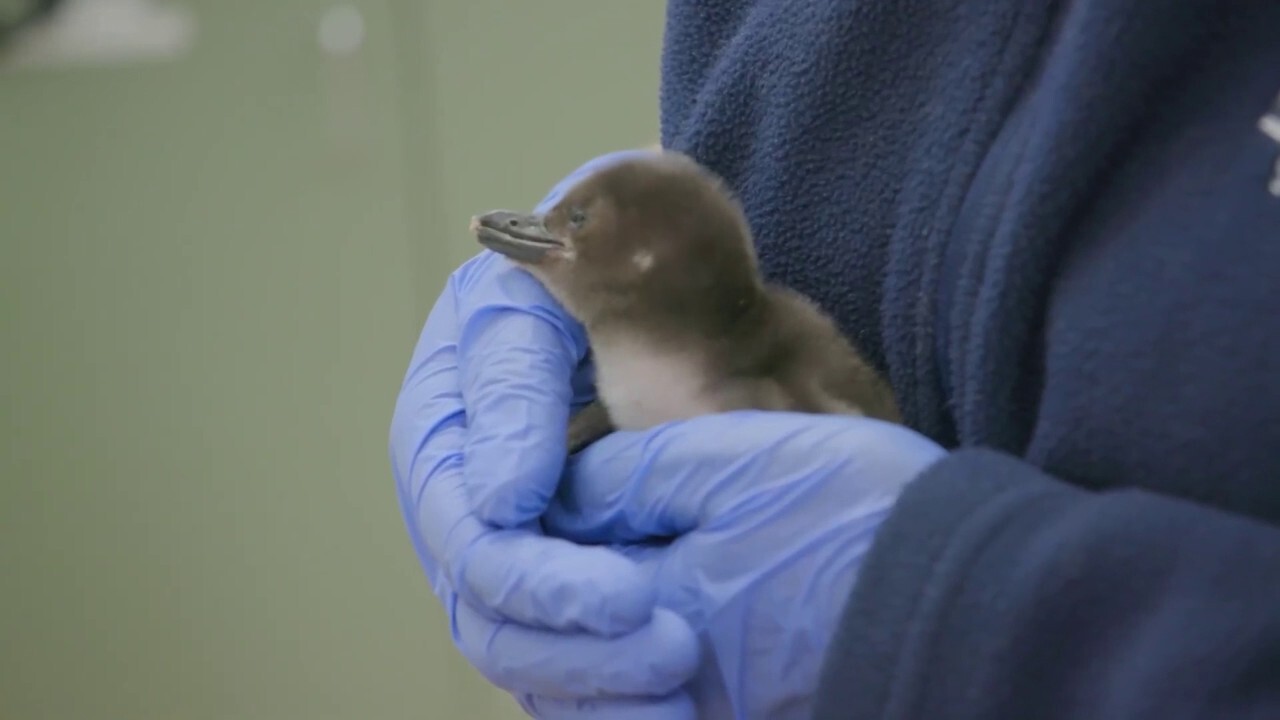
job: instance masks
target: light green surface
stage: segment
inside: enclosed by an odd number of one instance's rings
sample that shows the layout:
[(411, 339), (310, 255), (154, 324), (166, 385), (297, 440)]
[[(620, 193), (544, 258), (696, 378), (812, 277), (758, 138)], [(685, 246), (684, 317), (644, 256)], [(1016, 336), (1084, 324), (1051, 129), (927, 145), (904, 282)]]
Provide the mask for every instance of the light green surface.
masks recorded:
[(465, 230), (470, 213), (498, 205), (530, 206), (561, 175), (594, 153), (655, 140), (661, 2), (360, 1), (369, 34), (359, 55), (339, 60), (320, 53), (315, 34), (325, 3), (308, 0), (203, 0), (191, 3), (200, 27), (194, 53), (181, 61), (122, 67), (0, 74), (0, 433), (0, 720), (85, 719), (501, 718), (520, 714), (458, 658), (402, 528), (385, 450), (392, 403), (420, 324), (448, 271), (476, 250)]

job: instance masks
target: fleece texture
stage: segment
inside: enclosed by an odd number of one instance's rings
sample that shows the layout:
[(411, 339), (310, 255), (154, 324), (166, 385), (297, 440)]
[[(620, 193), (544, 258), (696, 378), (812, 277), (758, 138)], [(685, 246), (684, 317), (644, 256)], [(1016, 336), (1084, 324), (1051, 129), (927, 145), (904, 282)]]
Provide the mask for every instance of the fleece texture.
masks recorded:
[(954, 451), (912, 485), (881, 532), (827, 655), (817, 717), (1005, 719), (1280, 718), (1280, 198), (1270, 193), (1280, 145), (1258, 126), (1280, 96), (1280, 3), (1197, 0), (960, 1), (956, 0), (669, 0), (662, 70), (661, 119), (663, 146), (688, 153), (724, 177), (746, 207), (765, 274), (810, 296), (835, 316), (848, 336), (890, 377), (911, 425)]

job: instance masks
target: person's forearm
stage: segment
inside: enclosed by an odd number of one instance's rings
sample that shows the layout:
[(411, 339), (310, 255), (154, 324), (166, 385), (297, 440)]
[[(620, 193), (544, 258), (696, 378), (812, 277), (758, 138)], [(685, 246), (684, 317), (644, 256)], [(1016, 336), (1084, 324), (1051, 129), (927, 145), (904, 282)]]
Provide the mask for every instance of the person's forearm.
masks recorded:
[(1011, 457), (978, 449), (959, 452), (930, 469), (909, 489), (883, 530), (868, 560), (827, 657), (820, 692), (817, 718), (969, 718), (987, 720), (1042, 718), (1084, 719), (1280, 718), (1280, 529), (1183, 501), (1132, 490), (1091, 493), (1068, 486)]

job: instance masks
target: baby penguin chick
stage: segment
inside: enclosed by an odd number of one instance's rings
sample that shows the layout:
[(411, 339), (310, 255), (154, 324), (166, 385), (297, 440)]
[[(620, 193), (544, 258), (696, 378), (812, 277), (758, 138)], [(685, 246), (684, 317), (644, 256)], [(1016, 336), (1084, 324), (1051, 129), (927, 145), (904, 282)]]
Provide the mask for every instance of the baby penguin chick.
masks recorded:
[(719, 178), (683, 154), (664, 152), (607, 166), (575, 185), (544, 216), (497, 210), (473, 218), (471, 227), (481, 245), (505, 256), (529, 272), (585, 327), (596, 367), (597, 400), (572, 417), (567, 445), (572, 454), (615, 429), (636, 430), (698, 415), (744, 409), (864, 415), (898, 423), (900, 416), (890, 389), (838, 331), (833, 321), (799, 293), (761, 280), (752, 235), (742, 210)]

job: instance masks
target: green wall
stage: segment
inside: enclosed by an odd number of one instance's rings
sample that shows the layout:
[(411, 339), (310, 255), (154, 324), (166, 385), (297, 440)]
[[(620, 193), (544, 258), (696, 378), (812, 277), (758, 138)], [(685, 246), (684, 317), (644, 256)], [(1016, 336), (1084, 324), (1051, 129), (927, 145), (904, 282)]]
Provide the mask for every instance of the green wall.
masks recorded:
[(327, 57), (316, 41), (321, 14), (332, 4), (307, 0), (198, 0), (187, 3), (200, 25), (192, 54), (178, 60), (107, 67), (0, 71), (0, 584), (0, 719), (519, 718), (515, 704), (486, 685), (452, 650), (444, 618), (418, 567), (399, 516), (385, 448), (392, 403), (419, 328), (448, 271), (476, 251), (465, 229), (470, 213), (498, 205), (531, 206), (558, 177), (593, 154), (656, 140), (656, 95), (663, 6), (656, 2), (437, 0), (361, 0), (368, 36), (355, 56)]

